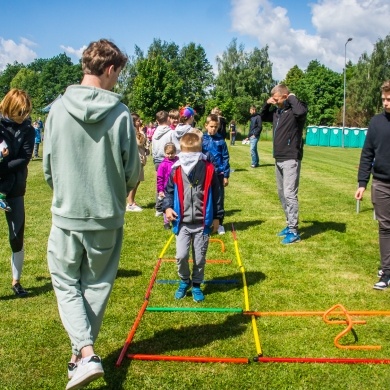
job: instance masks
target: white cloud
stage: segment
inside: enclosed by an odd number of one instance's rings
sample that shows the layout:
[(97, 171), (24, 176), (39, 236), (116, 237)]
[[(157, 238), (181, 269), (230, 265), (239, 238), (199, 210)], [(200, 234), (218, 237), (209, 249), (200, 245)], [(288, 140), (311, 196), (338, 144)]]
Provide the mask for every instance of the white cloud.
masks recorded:
[[(353, 41), (348, 44), (347, 59), (355, 63), (364, 52), (371, 53), (374, 45), (379, 38), (384, 38), (389, 33), (388, 20), (390, 20), (390, 2), (386, 0), (322, 0), (307, 2), (311, 10), (311, 20), (307, 20), (308, 29), (294, 29), (287, 9), (273, 4), (272, 0), (232, 0), (232, 24), (233, 30), (241, 34), (257, 38), (260, 47), (269, 46), (270, 59), (273, 63), (274, 77), (279, 80), (283, 79), (289, 69), (295, 65), (304, 70), (310, 61), (316, 59), (326, 66), (338, 72), (342, 72), (344, 65), (344, 56), (345, 44), (348, 38), (352, 37)], [(315, 31), (311, 35), (308, 30)], [(293, 1), (290, 7), (294, 7)]]
[(85, 45), (78, 49), (75, 49), (69, 46), (60, 45), (60, 48), (65, 51), (66, 54), (72, 55), (79, 59), (83, 56), (82, 55), (83, 51), (88, 47)]
[(7, 64), (12, 64), (16, 61), (20, 63), (26, 64), (31, 62), (37, 58), (37, 54), (31, 49), (31, 46), (35, 46), (35, 43), (25, 38), (20, 38), (21, 43), (17, 43), (12, 40), (7, 40), (1, 37), (0, 38), (0, 70), (4, 70)]

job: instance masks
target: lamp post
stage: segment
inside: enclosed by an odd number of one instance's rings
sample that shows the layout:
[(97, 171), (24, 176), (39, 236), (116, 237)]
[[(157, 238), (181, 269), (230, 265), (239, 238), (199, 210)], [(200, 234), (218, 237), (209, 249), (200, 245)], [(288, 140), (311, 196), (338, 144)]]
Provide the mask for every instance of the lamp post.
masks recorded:
[(342, 148), (344, 148), (344, 136), (345, 122), (346, 104), (346, 47), (348, 43), (348, 42), (352, 41), (352, 38), (348, 38), (348, 39), (345, 44), (345, 52), (344, 71), (344, 86), (343, 105), (343, 116), (342, 135)]

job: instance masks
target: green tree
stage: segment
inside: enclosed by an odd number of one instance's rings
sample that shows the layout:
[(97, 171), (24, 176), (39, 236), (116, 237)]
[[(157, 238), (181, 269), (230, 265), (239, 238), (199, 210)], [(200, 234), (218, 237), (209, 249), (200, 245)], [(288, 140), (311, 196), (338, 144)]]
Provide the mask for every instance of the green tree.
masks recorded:
[(229, 103), (228, 106), (233, 111), (229, 112), (223, 111), (228, 120), (235, 118), (236, 122), (245, 123), (249, 117), (249, 108), (251, 104), (260, 107), (269, 95), (270, 91), (275, 84), (275, 80), (272, 77), (272, 64), (269, 59), (268, 52), (268, 46), (261, 49), (256, 48), (252, 51), (246, 52), (243, 44), (237, 45), (237, 39), (233, 39), (222, 55), (217, 57), (218, 74), (215, 83), (215, 88), (212, 95), (218, 106), (222, 109), (226, 101), (233, 100), (233, 104)]
[(308, 104), (308, 109), (307, 124), (320, 125), (333, 125), (337, 123), (339, 113), (343, 103), (343, 83), (342, 75), (329, 69), (323, 65), (317, 60), (312, 60), (304, 73), (299, 68), (295, 66), (288, 72), (284, 81), (291, 91), (300, 99), (304, 101)]
[(183, 81), (183, 87), (181, 92), (182, 96), (182, 103), (187, 103), (194, 107), (199, 114), (202, 115), (205, 109), (205, 104), (209, 89), (213, 83), (213, 76), (212, 67), (207, 58), (203, 47), (191, 43), (188, 45), (183, 47), (180, 52), (178, 64), (180, 66), (178, 70), (179, 76)]
[(25, 68), (25, 66), (15, 61), (13, 64), (7, 64), (6, 68), (2, 71), (0, 73), (0, 101), (6, 95), (11, 88), (11, 83), (13, 79), (19, 72), (22, 68)]
[(347, 90), (346, 119), (346, 123), (361, 127), (367, 126), (371, 117), (382, 110), (380, 87), (384, 80), (390, 79), (390, 34), (383, 39), (379, 39), (374, 46), (372, 54), (363, 53), (359, 59), (357, 65), (352, 68), (352, 76), (348, 77)]

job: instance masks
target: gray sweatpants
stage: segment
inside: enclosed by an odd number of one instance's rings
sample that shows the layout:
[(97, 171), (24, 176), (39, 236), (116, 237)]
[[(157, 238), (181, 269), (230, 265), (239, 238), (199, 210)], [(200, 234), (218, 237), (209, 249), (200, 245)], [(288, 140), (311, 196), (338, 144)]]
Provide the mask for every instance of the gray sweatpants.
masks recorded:
[(297, 232), (299, 215), (298, 194), (299, 183), (301, 164), (301, 160), (286, 160), (288, 161), (276, 162), (275, 165), (276, 178), (278, 194), (281, 204), (285, 214), (287, 225), (292, 232)]
[(52, 225), (48, 243), (48, 264), (51, 275), (53, 287), (56, 295), (60, 316), (64, 327), (68, 334), (71, 341), (73, 355), (79, 355), (83, 347), (94, 344), (98, 335), (107, 303), (110, 295), (117, 272), (123, 237), (123, 227), (112, 230), (88, 231), (77, 232), (65, 230)]
[(206, 261), (206, 256), (209, 240), (209, 235), (203, 235), (203, 225), (195, 224), (181, 224), (179, 228), (179, 232), (176, 238), (176, 260), (178, 272), (178, 276), (183, 280), (187, 281), (192, 278), (189, 265), (189, 258), (191, 246), (192, 244), (192, 257), (193, 261), (192, 280), (193, 283), (202, 283), (204, 278), (204, 269)]
[(371, 196), (374, 207), (376, 219), (378, 220), (379, 232), (379, 244), (381, 264), (381, 268), (386, 275), (390, 275), (390, 183), (383, 182), (373, 178), (371, 189)]

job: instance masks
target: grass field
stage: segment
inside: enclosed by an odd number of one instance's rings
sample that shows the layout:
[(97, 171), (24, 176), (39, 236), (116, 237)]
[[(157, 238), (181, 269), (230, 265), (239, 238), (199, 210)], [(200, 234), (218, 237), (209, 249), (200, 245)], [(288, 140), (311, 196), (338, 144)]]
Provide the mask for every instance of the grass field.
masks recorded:
[[(154, 284), (148, 306), (224, 308), (244, 308), (243, 286), (231, 231), (234, 224), (240, 257), (246, 272), (250, 309), (254, 311), (324, 311), (339, 303), (349, 310), (389, 310), (389, 291), (373, 291), (379, 259), (376, 227), (368, 190), (358, 215), (354, 198), (360, 149), (306, 147), (302, 167), (300, 191), (300, 227), (302, 242), (283, 247), (276, 233), (286, 225), (276, 192), (271, 141), (262, 140), (259, 144), (261, 168), (250, 169), (249, 145), (237, 144), (230, 148), (232, 175), (226, 191), (226, 236), (218, 236), (225, 242), (226, 252), (222, 254), (219, 243), (210, 243), (208, 259), (225, 259), (233, 262), (206, 264), (206, 279), (238, 280), (236, 284), (208, 284), (203, 288), (207, 299), (201, 304), (195, 304), (190, 297), (177, 303), (173, 298), (175, 284)], [(124, 243), (119, 271), (95, 351), (102, 356), (106, 376), (90, 384), (89, 389), (373, 389), (388, 389), (390, 381), (390, 371), (388, 365), (346, 364), (258, 363), (238, 364), (134, 361), (125, 358), (120, 368), (114, 367), (121, 349), (143, 303), (147, 287), (159, 255), (171, 234), (163, 229), (162, 219), (154, 217), (154, 165), (150, 161), (146, 167), (146, 181), (140, 185), (137, 201), (145, 210), (141, 213), (127, 213)], [(22, 283), (30, 293), (27, 299), (14, 299), (10, 286), (11, 279), (5, 218), (0, 218), (0, 229), (3, 233), (0, 246), (0, 389), (7, 390), (64, 389), (67, 383), (66, 364), (70, 356), (69, 341), (60, 321), (46, 263), (46, 245), (51, 223), (50, 207), (51, 193), (43, 178), (41, 160), (34, 160), (30, 164), (26, 205), (26, 260)], [(192, 356), (241, 357), (252, 359), (256, 354), (251, 318), (238, 313), (161, 312), (145, 312), (128, 352), (137, 353)], [(390, 358), (390, 317), (364, 317), (368, 324), (354, 326), (354, 331), (340, 340), (343, 345), (382, 345), (381, 351), (337, 349), (332, 342), (346, 325), (328, 325), (319, 317), (265, 317), (256, 318), (262, 352), (267, 357)], [(157, 279), (176, 279), (175, 263), (163, 262)], [(174, 240), (163, 257), (174, 258), (175, 249)]]

